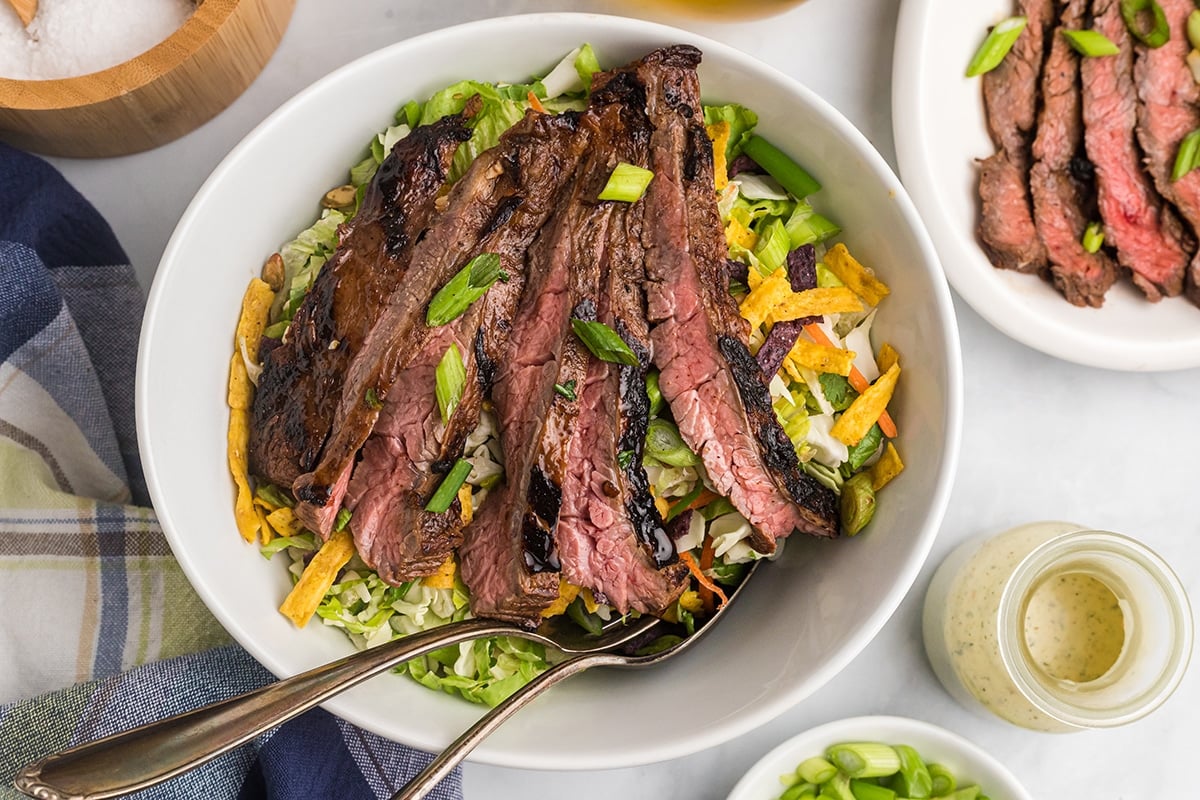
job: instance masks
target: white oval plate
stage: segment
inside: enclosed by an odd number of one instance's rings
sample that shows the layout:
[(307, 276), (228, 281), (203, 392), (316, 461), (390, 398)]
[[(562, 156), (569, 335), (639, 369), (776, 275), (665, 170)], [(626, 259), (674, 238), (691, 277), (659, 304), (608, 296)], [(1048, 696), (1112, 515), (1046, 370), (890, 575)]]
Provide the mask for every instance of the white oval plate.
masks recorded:
[(926, 763), (937, 763), (946, 767), (961, 785), (978, 784), (986, 795), (994, 800), (1034, 800), (1003, 765), (980, 747), (947, 730), (929, 723), (907, 718), (883, 716), (866, 716), (835, 721), (804, 732), (784, 742), (757, 762), (735, 786), (726, 800), (776, 800), (783, 791), (780, 776), (794, 771), (801, 762), (810, 757), (820, 755), (831, 745), (846, 742), (879, 742), (892, 745), (906, 744), (914, 748)]
[(932, 236), (951, 285), (982, 316), (1010, 337), (1047, 354), (1085, 365), (1128, 371), (1169, 370), (1200, 366), (1200, 309), (1182, 297), (1150, 303), (1125, 279), (1110, 289), (1102, 309), (1078, 308), (1067, 302), (1049, 283), (1034, 276), (993, 268), (975, 239), (978, 209), (976, 160), (995, 152), (986, 130), (980, 81), (964, 77), (965, 68), (990, 26), (1013, 13), (1013, 0), (905, 0), (901, 8), (893, 65), (893, 123), (900, 173)]
[[(596, 671), (563, 685), (509, 722), (473, 754), (479, 761), (530, 768), (595, 769), (666, 760), (721, 743), (767, 721), (815, 691), (848, 663), (881, 628), (912, 584), (930, 548), (945, 509), (958, 452), (962, 392), (959, 348), (950, 294), (927, 236), (899, 181), (864, 137), (833, 109), (801, 85), (728, 46), (668, 27), (600, 15), (550, 14), (482, 21), (417, 37), (366, 56), (304, 90), (246, 137), (205, 182), (178, 225), (156, 274), (143, 327), (137, 381), (138, 430), (152, 499), (175, 554), (201, 597), (233, 636), (275, 675), (290, 675), (346, 655), (352, 647), (342, 633), (314, 622), (301, 632), (275, 610), (290, 587), (282, 564), (267, 562), (237, 536), (232, 517), (233, 492), (225, 461), (226, 379), (240, 297), (268, 254), (312, 221), (324, 191), (341, 183), (372, 135), (390, 122), (397, 107), (463, 78), (521, 81), (587, 40), (605, 63), (613, 66), (675, 41), (695, 43), (705, 52), (702, 81), (708, 99), (735, 99), (759, 111), (762, 130), (825, 180), (817, 203), (846, 228), (851, 249), (890, 283), (893, 293), (880, 310), (874, 332), (904, 354), (905, 375), (894, 404), (907, 470), (888, 488), (869, 532), (846, 542), (793, 541), (779, 561), (762, 570), (745, 599), (708, 641), (685, 657), (643, 672)], [(374, 732), (426, 750), (442, 749), (479, 715), (480, 708), (397, 676), (381, 676), (329, 702), (329, 710)]]

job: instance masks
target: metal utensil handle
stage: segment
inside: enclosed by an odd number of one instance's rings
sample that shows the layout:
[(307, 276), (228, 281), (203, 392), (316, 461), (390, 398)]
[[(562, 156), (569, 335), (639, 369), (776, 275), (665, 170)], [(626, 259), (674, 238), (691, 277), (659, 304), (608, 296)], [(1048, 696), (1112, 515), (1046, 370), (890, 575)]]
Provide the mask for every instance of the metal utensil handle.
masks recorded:
[(22, 769), (14, 781), (15, 788), (40, 800), (102, 800), (152, 786), (206, 762), (395, 665), (443, 647), (490, 635), (520, 634), (509, 624), (492, 620), (471, 619), (413, 635), (344, 658), (293, 677), (205, 707), (126, 731), (52, 755)]
[(598, 652), (579, 655), (552, 666), (490, 710), (432, 761), (425, 769), (406, 784), (391, 800), (419, 800), (424, 797), (463, 760), (480, 743), (512, 716), (557, 683), (595, 666), (625, 663), (626, 659), (617, 654)]

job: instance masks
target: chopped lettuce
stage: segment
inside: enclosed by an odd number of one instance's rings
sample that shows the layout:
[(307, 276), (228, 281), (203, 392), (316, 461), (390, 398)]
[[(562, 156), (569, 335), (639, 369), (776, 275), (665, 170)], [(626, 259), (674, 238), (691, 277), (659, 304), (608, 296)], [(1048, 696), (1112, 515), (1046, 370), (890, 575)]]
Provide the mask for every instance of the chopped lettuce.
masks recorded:
[(309, 228), (303, 231), (294, 239), (281, 247), (280, 254), (284, 263), (286, 296), (282, 292), (275, 302), (280, 306), (273, 309), (272, 319), (291, 320), (300, 303), (315, 279), (318, 271), (333, 253), (337, 245), (337, 229), (348, 217), (335, 209), (325, 209), (320, 218)]
[(738, 104), (730, 104), (721, 106), (703, 106), (704, 121), (707, 126), (722, 121), (728, 122), (730, 126), (730, 135), (726, 149), (726, 163), (729, 163), (741, 153), (744, 143), (757, 124), (759, 118), (755, 112)]
[(595, 53), (590, 44), (585, 43), (579, 50), (574, 60), (574, 67), (584, 86), (590, 92), (593, 75), (602, 69)]

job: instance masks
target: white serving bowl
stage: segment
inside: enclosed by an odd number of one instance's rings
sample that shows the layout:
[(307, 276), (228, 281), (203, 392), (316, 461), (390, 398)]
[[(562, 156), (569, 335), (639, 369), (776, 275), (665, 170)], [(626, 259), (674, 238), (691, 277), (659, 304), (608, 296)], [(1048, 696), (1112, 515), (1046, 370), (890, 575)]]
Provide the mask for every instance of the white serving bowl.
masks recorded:
[[(514, 719), (474, 753), (482, 762), (533, 768), (587, 769), (624, 766), (676, 757), (721, 743), (767, 721), (815, 691), (848, 663), (885, 623), (913, 582), (930, 548), (948, 499), (958, 450), (962, 404), (959, 346), (950, 297), (928, 237), (898, 179), (864, 137), (813, 92), (741, 52), (681, 30), (629, 19), (586, 14), (546, 14), (487, 20), (423, 35), (363, 57), (301, 92), (245, 138), (199, 190), (166, 249), (151, 292), (142, 333), (137, 389), (138, 428), (150, 493), (174, 552), (199, 594), (232, 635), (275, 675), (290, 675), (345, 655), (352, 647), (341, 632), (313, 623), (300, 632), (275, 610), (290, 587), (281, 563), (268, 563), (235, 533), (232, 487), (225, 460), (226, 376), (240, 297), (266, 257), (315, 218), (317, 201), (360, 158), (368, 138), (391, 122), (397, 107), (466, 77), (518, 81), (552, 66), (564, 53), (588, 40), (606, 65), (618, 65), (662, 45), (690, 41), (706, 53), (701, 75), (706, 100), (740, 101), (761, 114), (760, 129), (825, 181), (816, 203), (847, 230), (845, 239), (859, 259), (874, 266), (893, 289), (876, 322), (878, 341), (890, 341), (904, 357), (905, 374), (893, 406), (907, 469), (882, 495), (879, 512), (867, 533), (850, 542), (791, 541), (783, 558), (760, 573), (744, 601), (698, 650), (663, 667), (637, 673), (600, 670), (568, 683)], [(441, 749), (480, 714), (479, 708), (395, 676), (382, 676), (328, 703), (329, 710), (374, 732), (426, 750)]]
[(804, 759), (823, 754), (830, 745), (848, 742), (879, 742), (891, 745), (905, 744), (914, 748), (925, 762), (942, 764), (955, 776), (959, 786), (977, 784), (991, 800), (1033, 800), (1032, 796), (1002, 764), (977, 745), (943, 728), (915, 719), (885, 716), (865, 716), (840, 720), (811, 729), (784, 742), (758, 761), (735, 786), (726, 800), (776, 800), (784, 789), (779, 776), (793, 771)]

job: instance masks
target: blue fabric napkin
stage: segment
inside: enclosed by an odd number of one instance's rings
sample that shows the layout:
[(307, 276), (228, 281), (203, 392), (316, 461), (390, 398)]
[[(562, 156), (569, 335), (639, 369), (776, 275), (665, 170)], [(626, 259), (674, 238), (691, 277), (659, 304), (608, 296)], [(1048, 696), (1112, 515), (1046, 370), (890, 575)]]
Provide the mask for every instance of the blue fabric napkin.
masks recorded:
[[(21, 767), (51, 752), (248, 691), (274, 678), (226, 637), (192, 591), (172, 556), (148, 502), (137, 452), (133, 407), (136, 349), (143, 302), (134, 274), (112, 231), (96, 211), (47, 163), (0, 143), (0, 704), (0, 798), (18, 798), (11, 779)], [(221, 798), (291, 800), (388, 798), (427, 763), (430, 756), (371, 735), (318, 708), (195, 771), (132, 796), (140, 798)], [(429, 796), (441, 800), (463, 797), (457, 770)]]

